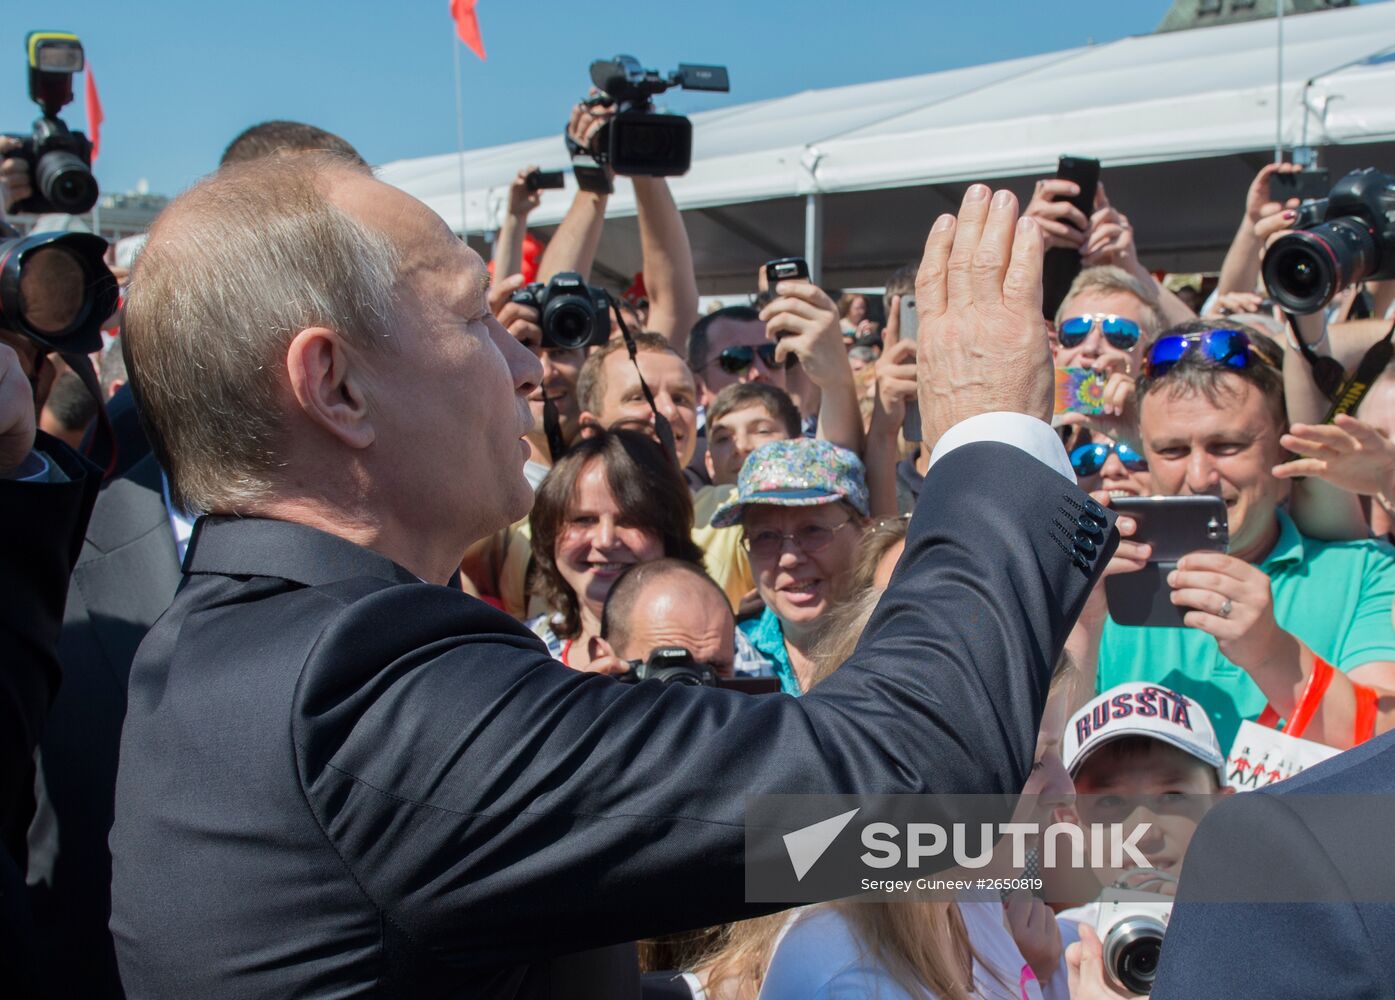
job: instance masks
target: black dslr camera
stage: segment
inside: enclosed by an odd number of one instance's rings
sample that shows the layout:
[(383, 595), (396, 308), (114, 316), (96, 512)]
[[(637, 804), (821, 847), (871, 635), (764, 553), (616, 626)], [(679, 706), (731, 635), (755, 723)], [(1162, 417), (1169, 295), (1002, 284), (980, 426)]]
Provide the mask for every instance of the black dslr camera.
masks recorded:
[(91, 171), (91, 144), (83, 133), (71, 131), (57, 115), (59, 110), (73, 100), (73, 76), (84, 68), (83, 48), (76, 35), (53, 31), (35, 31), (26, 36), (30, 98), (41, 107), (42, 114), (35, 120), (31, 135), (12, 135), (23, 144), (16, 155), (29, 163), (35, 189), (31, 196), (12, 206), (12, 211), (32, 213), (57, 212), (82, 215), (94, 206), (98, 197), (98, 185)]
[[(570, 155), (583, 161), (573, 165), (581, 189), (610, 194), (611, 186), (606, 170), (625, 176), (678, 176), (686, 173), (691, 165), (692, 121), (681, 115), (656, 112), (652, 98), (676, 85), (685, 89), (712, 92), (729, 92), (729, 81), (726, 67), (682, 64), (667, 76), (643, 68), (633, 56), (619, 55), (612, 60), (592, 62), (590, 69), (592, 81), (601, 93), (587, 100), (589, 104), (615, 107), (615, 114), (597, 132), (588, 148), (581, 147), (568, 135), (566, 139)], [(595, 165), (584, 162), (589, 157)]]
[(1265, 253), (1262, 266), (1264, 282), (1270, 294), (1288, 313), (1312, 314), (1326, 307), (1339, 292), (1357, 282), (1395, 277), (1395, 178), (1371, 168), (1353, 171), (1337, 182), (1327, 198), (1306, 202), (1300, 207), (1294, 230), (1278, 238)]
[(646, 661), (635, 660), (629, 661), (630, 671), (617, 677), (622, 683), (637, 683), (648, 680), (657, 680), (663, 683), (693, 686), (717, 686), (719, 680), (710, 665), (696, 663), (690, 650), (682, 647), (660, 647), (651, 651)]
[(543, 349), (574, 350), (605, 344), (610, 336), (610, 322), (607, 314), (609, 297), (604, 289), (587, 286), (579, 273), (563, 272), (554, 276), (548, 284), (532, 283), (513, 293), (510, 300), (538, 309), (542, 334)]

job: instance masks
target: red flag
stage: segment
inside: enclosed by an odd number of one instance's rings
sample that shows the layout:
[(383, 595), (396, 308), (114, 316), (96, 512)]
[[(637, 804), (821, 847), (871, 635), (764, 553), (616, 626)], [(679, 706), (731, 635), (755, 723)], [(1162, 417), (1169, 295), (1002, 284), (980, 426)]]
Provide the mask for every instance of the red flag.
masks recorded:
[(85, 106), (87, 121), (87, 134), (92, 146), (91, 155), (93, 162), (97, 159), (99, 150), (101, 126), (104, 120), (104, 115), (89, 60), (85, 69)]
[(475, 10), (476, 0), (450, 0), (450, 12), (456, 24), (458, 38), (483, 61), (487, 59)]

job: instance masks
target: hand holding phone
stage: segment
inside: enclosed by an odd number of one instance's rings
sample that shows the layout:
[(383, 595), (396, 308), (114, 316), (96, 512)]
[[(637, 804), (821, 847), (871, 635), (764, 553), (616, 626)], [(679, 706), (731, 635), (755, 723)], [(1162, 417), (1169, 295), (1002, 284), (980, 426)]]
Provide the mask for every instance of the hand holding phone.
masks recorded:
[(534, 169), (527, 176), (525, 180), (526, 187), (530, 191), (537, 191), (547, 189), (563, 189), (565, 184), (563, 171), (543, 171), (539, 169)]
[[(899, 320), (899, 336), (901, 340), (915, 341), (918, 336), (918, 317), (916, 305), (916, 298), (914, 294), (900, 295)], [(906, 403), (906, 409), (902, 432), (904, 439), (908, 442), (921, 442), (922, 435), (921, 415), (918, 400), (911, 400)]]
[(1282, 205), (1295, 198), (1304, 201), (1328, 197), (1331, 187), (1328, 171), (1324, 169), (1306, 169), (1296, 172), (1282, 172), (1272, 174), (1269, 179), (1270, 199)]
[(1183, 618), (1190, 609), (1172, 603), (1168, 577), (1182, 557), (1193, 552), (1226, 552), (1229, 540), (1226, 507), (1222, 498), (1211, 496), (1176, 496), (1172, 497), (1121, 497), (1111, 501), (1111, 507), (1121, 516), (1132, 518), (1137, 526), (1130, 541), (1151, 545), (1151, 556), (1142, 570), (1108, 576), (1105, 581), (1109, 615), (1120, 625), (1162, 627), (1184, 627)]

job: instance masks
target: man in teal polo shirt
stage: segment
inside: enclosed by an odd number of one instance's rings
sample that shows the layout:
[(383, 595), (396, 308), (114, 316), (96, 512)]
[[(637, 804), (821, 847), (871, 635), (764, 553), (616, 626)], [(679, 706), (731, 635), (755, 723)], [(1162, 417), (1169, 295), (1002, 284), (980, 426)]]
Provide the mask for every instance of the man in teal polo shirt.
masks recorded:
[(1228, 748), (1242, 719), (1256, 719), (1269, 702), (1284, 719), (1292, 714), (1320, 657), (1338, 669), (1304, 737), (1339, 747), (1351, 746), (1356, 721), (1357, 683), (1373, 687), (1382, 698), (1375, 731), (1381, 732), (1395, 724), (1387, 695), (1395, 691), (1395, 630), (1390, 619), (1395, 592), (1395, 549), (1376, 541), (1325, 542), (1304, 536), (1281, 508), (1288, 486), (1271, 472), (1286, 457), (1279, 440), (1286, 427), (1282, 375), (1248, 344), (1239, 325), (1216, 322), (1184, 324), (1157, 338), (1138, 386), (1140, 431), (1155, 493), (1166, 495), (1214, 495), (1226, 501), (1230, 533), (1229, 554), (1198, 552), (1185, 556), (1169, 579), (1173, 602), (1188, 609), (1185, 628), (1136, 628), (1105, 622), (1098, 660), (1098, 691), (1135, 679), (1157, 682), (1192, 697), (1208, 709), (1222, 746)]

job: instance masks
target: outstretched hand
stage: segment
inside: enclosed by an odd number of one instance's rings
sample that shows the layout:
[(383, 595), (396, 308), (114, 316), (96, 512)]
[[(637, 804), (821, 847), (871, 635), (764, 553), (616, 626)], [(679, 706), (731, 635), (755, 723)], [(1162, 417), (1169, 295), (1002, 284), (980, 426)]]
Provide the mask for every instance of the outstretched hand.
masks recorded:
[(1279, 439), (1283, 447), (1302, 456), (1276, 466), (1272, 471), (1277, 478), (1316, 476), (1343, 490), (1369, 496), (1386, 493), (1395, 483), (1395, 445), (1371, 425), (1347, 414), (1341, 414), (1330, 424), (1315, 425), (1295, 424)]
[(1019, 220), (1015, 195), (1005, 189), (993, 194), (981, 183), (967, 190), (957, 218), (947, 214), (937, 219), (930, 231), (916, 281), (919, 324), (918, 385), (924, 443), (931, 448), (952, 426), (974, 415), (1007, 410), (1049, 421), (1055, 402), (1051, 352), (1041, 311), (1043, 242), (1040, 226), (1028, 216)]

